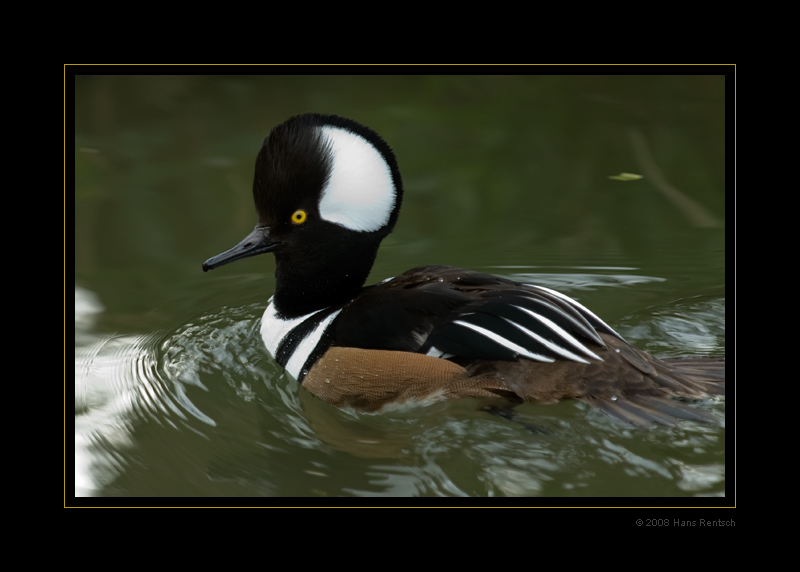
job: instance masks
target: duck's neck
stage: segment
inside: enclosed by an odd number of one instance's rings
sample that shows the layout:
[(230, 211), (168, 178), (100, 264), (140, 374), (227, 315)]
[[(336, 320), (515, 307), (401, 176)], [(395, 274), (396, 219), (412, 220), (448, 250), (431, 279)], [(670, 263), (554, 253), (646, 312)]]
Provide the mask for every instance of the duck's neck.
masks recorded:
[(293, 257), (286, 257), (276, 253), (276, 284), (273, 302), (279, 317), (286, 319), (296, 318), (331, 306), (344, 304), (356, 296), (365, 282), (371, 270), (377, 251), (377, 243), (373, 248), (338, 256), (321, 256), (314, 260), (307, 258), (300, 261)]

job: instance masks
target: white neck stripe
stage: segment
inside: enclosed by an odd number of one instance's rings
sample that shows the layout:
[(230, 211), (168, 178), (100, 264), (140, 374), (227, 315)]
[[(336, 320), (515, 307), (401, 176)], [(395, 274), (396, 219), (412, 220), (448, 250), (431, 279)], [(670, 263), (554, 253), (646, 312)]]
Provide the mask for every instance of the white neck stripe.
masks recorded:
[[(277, 359), (277, 351), (284, 339), (295, 329), (318, 312), (314, 312), (297, 318), (285, 320), (277, 316), (274, 303), (271, 303), (266, 309), (262, 318), (261, 331), (263, 341), (272, 358)], [(316, 347), (325, 331), (342, 309), (332, 313), (319, 323), (295, 348), (286, 365), (285, 369), (293, 378), (298, 379), (302, 368)]]
[(299, 379), (299, 375), (303, 366), (312, 352), (314, 351), (322, 336), (330, 324), (342, 310), (340, 309), (331, 314), (319, 323), (315, 329), (302, 341), (294, 351), (286, 366), (286, 371), (295, 379)]

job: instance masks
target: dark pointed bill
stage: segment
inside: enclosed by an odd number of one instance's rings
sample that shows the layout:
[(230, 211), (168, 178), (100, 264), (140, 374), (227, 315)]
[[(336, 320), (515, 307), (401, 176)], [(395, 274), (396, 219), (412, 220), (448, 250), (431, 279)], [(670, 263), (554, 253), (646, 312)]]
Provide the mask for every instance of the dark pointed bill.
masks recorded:
[(257, 227), (243, 240), (238, 244), (232, 248), (222, 253), (210, 258), (203, 263), (203, 270), (204, 272), (238, 260), (275, 250), (281, 243), (270, 240), (268, 227)]

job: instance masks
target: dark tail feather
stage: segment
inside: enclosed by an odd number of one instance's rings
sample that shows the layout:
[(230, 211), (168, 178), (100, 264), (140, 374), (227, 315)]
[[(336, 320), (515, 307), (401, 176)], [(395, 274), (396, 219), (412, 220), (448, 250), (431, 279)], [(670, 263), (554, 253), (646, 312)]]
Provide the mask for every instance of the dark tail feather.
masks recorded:
[(663, 360), (670, 368), (674, 376), (678, 376), (694, 383), (700, 387), (705, 393), (713, 395), (725, 395), (725, 363), (724, 358), (697, 357), (699, 358), (671, 358)]
[(640, 427), (649, 428), (655, 423), (670, 426), (674, 426), (677, 422), (668, 415), (640, 406), (633, 402), (622, 399), (618, 399), (614, 401), (603, 399), (589, 400), (589, 403), (609, 415), (627, 423)]
[(656, 397), (644, 395), (637, 395), (628, 398), (633, 402), (645, 408), (658, 411), (674, 418), (709, 423), (719, 425), (724, 424), (717, 416), (702, 410), (681, 403), (672, 399)]
[(651, 427), (654, 423), (667, 426), (675, 426), (680, 419), (707, 423), (724, 426), (724, 422), (715, 415), (681, 403), (670, 398), (655, 397), (646, 395), (631, 395), (617, 400), (599, 399), (590, 399), (584, 400), (612, 417), (633, 425), (646, 428)]

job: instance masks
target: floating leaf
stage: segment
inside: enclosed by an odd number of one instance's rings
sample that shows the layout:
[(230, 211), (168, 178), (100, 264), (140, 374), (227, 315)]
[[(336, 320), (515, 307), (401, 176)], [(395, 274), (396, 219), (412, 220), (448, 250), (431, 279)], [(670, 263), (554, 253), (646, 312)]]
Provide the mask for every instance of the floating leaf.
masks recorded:
[(618, 175), (610, 176), (609, 175), (609, 179), (623, 181), (627, 181), (638, 180), (644, 177), (641, 175), (630, 173), (623, 172)]

